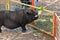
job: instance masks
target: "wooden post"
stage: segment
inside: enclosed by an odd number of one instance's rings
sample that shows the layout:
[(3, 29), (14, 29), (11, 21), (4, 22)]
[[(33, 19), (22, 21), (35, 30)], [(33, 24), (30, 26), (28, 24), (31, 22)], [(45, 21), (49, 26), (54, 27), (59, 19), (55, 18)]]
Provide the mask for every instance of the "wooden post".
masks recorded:
[(54, 12), (54, 36), (56, 36), (56, 16)]
[(10, 9), (10, 4), (9, 0), (5, 0), (6, 6), (5, 7), (8, 12)]
[[(32, 1), (32, 5), (33, 7), (34, 5), (34, 0), (30, 0)], [(33, 10), (35, 9), (32, 7), (32, 11)]]
[[(34, 0), (30, 0), (33, 2), (31, 2), (32, 4), (33, 7), (34, 6)], [(35, 24), (34, 20), (32, 23), (33, 24)], [(35, 9), (32, 7), (32, 11), (33, 10)]]
[(54, 36), (55, 40), (57, 40), (56, 35), (56, 26), (57, 28), (56, 24), (56, 21), (57, 17), (55, 12), (54, 15)]

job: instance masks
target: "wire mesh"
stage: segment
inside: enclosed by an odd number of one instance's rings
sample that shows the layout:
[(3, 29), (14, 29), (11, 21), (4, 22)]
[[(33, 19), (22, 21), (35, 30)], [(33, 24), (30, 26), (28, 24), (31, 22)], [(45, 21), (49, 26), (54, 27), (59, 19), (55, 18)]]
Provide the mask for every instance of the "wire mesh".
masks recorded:
[(36, 22), (35, 25), (36, 26), (41, 29), (45, 30), (47, 32), (52, 34), (52, 32), (53, 28), (52, 30), (53, 25), (53, 21), (52, 23), (53, 17), (53, 15), (43, 12), (35, 22)]
[(0, 1), (0, 11), (7, 9), (5, 8), (5, 4), (4, 0), (1, 1), (1, 0)]

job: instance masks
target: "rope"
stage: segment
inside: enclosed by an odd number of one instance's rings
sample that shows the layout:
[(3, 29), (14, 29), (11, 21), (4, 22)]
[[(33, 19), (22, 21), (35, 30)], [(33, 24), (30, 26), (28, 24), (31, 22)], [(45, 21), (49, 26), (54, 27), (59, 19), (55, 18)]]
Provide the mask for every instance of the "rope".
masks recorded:
[[(30, 5), (23, 3), (13, 0), (10, 1), (12, 2), (16, 2), (14, 3), (20, 4), (26, 6), (32, 7), (40, 10), (40, 7), (38, 7)], [(55, 12), (48, 10), (45, 9), (41, 10), (49, 13), (53, 13)]]

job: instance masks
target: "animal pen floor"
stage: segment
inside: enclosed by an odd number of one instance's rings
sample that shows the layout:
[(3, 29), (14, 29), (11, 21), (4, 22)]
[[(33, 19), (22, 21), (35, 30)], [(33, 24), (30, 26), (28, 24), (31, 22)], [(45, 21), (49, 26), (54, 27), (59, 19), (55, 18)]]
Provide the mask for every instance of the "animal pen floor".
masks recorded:
[[(14, 30), (12, 30), (12, 31), (3, 27), (2, 28), (3, 32), (1, 33), (0, 34), (0, 40), (54, 40), (54, 38), (45, 34), (41, 32), (38, 33), (37, 31), (33, 29), (28, 31), (24, 33), (22, 33), (20, 28), (18, 28)], [(18, 32), (16, 32), (17, 29)], [(33, 30), (33, 31), (32, 32), (32, 30)]]

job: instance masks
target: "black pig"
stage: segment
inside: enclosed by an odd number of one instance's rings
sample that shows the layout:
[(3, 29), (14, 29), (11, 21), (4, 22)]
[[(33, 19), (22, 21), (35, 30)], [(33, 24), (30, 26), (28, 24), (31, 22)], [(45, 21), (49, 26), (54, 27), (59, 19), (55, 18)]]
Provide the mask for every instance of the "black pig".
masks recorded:
[(26, 30), (25, 25), (29, 23), (30, 23), (38, 18), (38, 14), (37, 16), (38, 13), (30, 9), (26, 9), (26, 10), (22, 9), (22, 10), (17, 11), (19, 10), (14, 11), (10, 11), (8, 12), (4, 11), (0, 11), (0, 33), (2, 30), (1, 29), (2, 25), (7, 28), (12, 29), (13, 29), (17, 28), (21, 26), (23, 32), (27, 31)]

